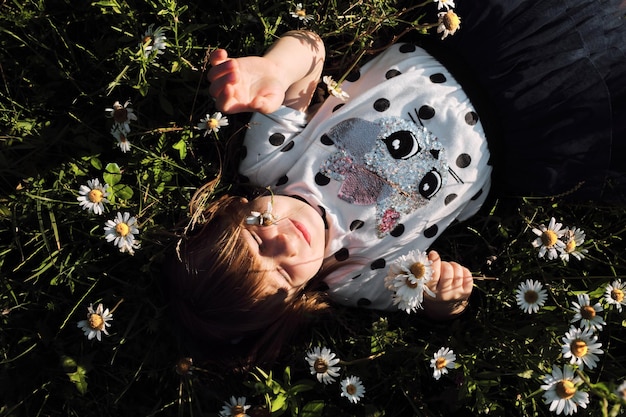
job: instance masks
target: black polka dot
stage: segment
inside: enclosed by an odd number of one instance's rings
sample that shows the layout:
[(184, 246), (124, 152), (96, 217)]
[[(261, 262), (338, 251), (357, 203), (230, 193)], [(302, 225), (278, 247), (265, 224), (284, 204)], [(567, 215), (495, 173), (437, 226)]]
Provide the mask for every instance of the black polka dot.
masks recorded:
[(334, 141), (326, 134), (323, 134), (320, 139), (320, 142), (325, 145), (329, 146), (334, 145)]
[(270, 144), (274, 146), (279, 146), (283, 144), (284, 143), (285, 137), (283, 134), (279, 133), (275, 133), (271, 135), (269, 139)]
[(483, 191), (482, 189), (478, 191), (471, 199), (472, 200), (476, 200), (482, 195)]
[(447, 81), (447, 80), (444, 74), (440, 73), (437, 73), (433, 74), (429, 77), (431, 82), (436, 83), (443, 83)]
[(456, 162), (457, 167), (461, 168), (465, 168), (469, 166), (471, 163), (471, 156), (465, 153), (464, 153), (462, 154), (461, 154), (457, 157)]
[(350, 225), (349, 227), (351, 231), (353, 231), (361, 228), (364, 224), (364, 222), (360, 220), (354, 220)]
[(390, 101), (384, 98), (382, 98), (376, 100), (373, 106), (375, 110), (379, 112), (383, 112), (387, 110), (390, 106)]
[(295, 145), (296, 144), (292, 141), (291, 140), (288, 144), (281, 149), (281, 152), (287, 152), (291, 150)]
[(357, 306), (360, 307), (365, 307), (371, 305), (371, 301), (369, 299), (365, 298), (362, 298), (357, 301)]
[(360, 274), (357, 275), (352, 277), (351, 279), (354, 280), (360, 277), (362, 275)]
[(344, 261), (348, 259), (349, 257), (349, 252), (347, 248), (342, 248), (335, 253), (334, 256), (337, 261)]
[(288, 178), (287, 175), (283, 175), (285, 176), (280, 177), (276, 183), (275, 186), (280, 186), (286, 184), (288, 182)]
[(405, 53), (410, 53), (415, 51), (416, 49), (415, 45), (411, 44), (402, 44), (399, 49), (400, 52)]
[(354, 82), (358, 80), (360, 78), (361, 74), (359, 70), (355, 70), (351, 72), (346, 76), (345, 80), (350, 82)]
[(438, 231), (438, 226), (435, 224), (425, 229), (423, 233), (425, 237), (430, 238), (431, 238), (437, 235)]
[(242, 146), (240, 149), (240, 156), (241, 160), (244, 160), (246, 158), (247, 154), (247, 148), (246, 146)]
[(451, 202), (457, 198), (457, 194), (453, 193), (450, 194), (446, 196), (444, 201), (445, 205), (447, 205), (451, 203)]
[(332, 109), (332, 112), (336, 112), (338, 110), (345, 105), (343, 104), (345, 103), (341, 103), (339, 104)]
[(398, 224), (390, 233), (391, 236), (394, 237), (399, 237), (403, 234), (405, 230), (405, 226), (402, 224)]
[(471, 112), (466, 113), (465, 118), (466, 123), (471, 126), (472, 126), (476, 125), (479, 119), (477, 113), (473, 111), (469, 111)]
[(370, 268), (373, 270), (379, 269), (383, 269), (386, 265), (386, 263), (385, 259), (381, 258), (380, 258), (376, 260), (370, 265)]
[(418, 115), (420, 119), (427, 120), (433, 118), (435, 115), (435, 110), (433, 107), (426, 105), (422, 105), (418, 111)]
[(391, 69), (386, 72), (385, 77), (386, 79), (390, 79), (399, 75), (401, 75), (401, 73), (399, 70), (395, 69)]
[(330, 178), (325, 175), (321, 173), (317, 173), (315, 177), (315, 182), (317, 185), (324, 186), (329, 184), (330, 180)]

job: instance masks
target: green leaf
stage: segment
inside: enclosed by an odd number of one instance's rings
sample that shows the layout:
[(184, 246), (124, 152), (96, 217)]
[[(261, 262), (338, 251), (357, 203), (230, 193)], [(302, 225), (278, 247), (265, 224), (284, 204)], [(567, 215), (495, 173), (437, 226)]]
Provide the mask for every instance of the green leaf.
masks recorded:
[(182, 139), (171, 146), (175, 149), (179, 151), (179, 155), (181, 160), (182, 160), (186, 157), (187, 153), (187, 147), (186, 142)]
[(87, 385), (86, 376), (87, 372), (86, 368), (78, 363), (72, 358), (64, 355), (61, 359), (61, 365), (64, 371), (70, 380), (75, 385), (77, 389), (81, 394), (85, 394), (87, 390)]
[(123, 184), (116, 184), (116, 185), (112, 187), (113, 194), (118, 198), (123, 200), (127, 200), (131, 199), (134, 193), (132, 189), (127, 185)]
[(284, 410), (286, 407), (286, 395), (282, 394), (276, 396), (271, 405), (271, 412), (273, 413), (279, 410)]
[(103, 169), (102, 168), (102, 163), (99, 158), (98, 158), (94, 156), (90, 158), (90, 164), (95, 168), (99, 170)]
[(105, 171), (103, 177), (104, 181), (112, 187), (118, 183), (121, 179), (121, 170), (119, 166), (115, 163), (110, 163), (105, 167)]
[(324, 409), (324, 401), (320, 400), (314, 400), (304, 405), (304, 406), (300, 415), (303, 417), (317, 417), (321, 416)]

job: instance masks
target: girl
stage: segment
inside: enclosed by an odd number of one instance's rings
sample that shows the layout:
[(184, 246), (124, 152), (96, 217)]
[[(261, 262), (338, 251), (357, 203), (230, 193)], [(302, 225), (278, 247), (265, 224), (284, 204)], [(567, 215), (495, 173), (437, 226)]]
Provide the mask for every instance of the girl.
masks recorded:
[[(174, 305), (185, 326), (200, 340), (246, 356), (248, 361), (270, 359), (310, 313), (329, 308), (320, 292), (311, 290), (321, 284), (329, 298), (337, 303), (386, 310), (417, 310), (421, 303), (407, 305), (400, 295), (416, 281), (393, 281), (409, 269), (417, 278), (428, 277), (422, 307), (433, 318), (452, 317), (465, 309), (473, 284), (469, 270), (457, 263), (442, 261), (436, 251), (421, 255), (452, 221), (465, 219), (477, 211), (489, 192), (491, 180), (490, 154), (483, 125), (506, 150), (495, 159), (525, 172), (496, 183), (512, 194), (537, 186), (540, 192), (600, 192), (611, 163), (611, 137), (624, 131), (624, 122), (614, 115), (623, 106), (624, 88), (616, 82), (625, 73), (623, 48), (624, 33), (618, 2), (608, 0), (601, 8), (597, 1), (471, 1), (472, 9), (457, 8), (464, 25), (443, 61), (466, 60), (461, 85), (446, 67), (424, 50), (411, 44), (396, 44), (352, 74), (339, 86), (327, 80), (331, 95), (313, 115), (306, 112), (324, 65), (324, 45), (318, 36), (307, 31), (288, 32), (262, 57), (230, 58), (224, 49), (211, 53), (210, 91), (219, 109), (227, 113), (254, 112), (244, 143), (240, 172), (250, 183), (272, 191), (254, 199), (226, 195), (200, 207), (204, 223), (180, 243), (181, 260), (173, 270)], [(528, 150), (521, 143), (534, 143), (552, 154)], [(525, 169), (529, 155), (541, 160), (539, 167)], [(579, 119), (581, 114), (597, 116), (598, 123)], [(588, 168), (581, 186), (580, 164)], [(567, 46), (561, 56), (554, 56), (559, 45)], [(476, 44), (476, 55), (464, 51)], [(603, 20), (595, 20), (600, 8)], [(204, 200), (200, 190), (195, 201)], [(570, 66), (578, 72), (569, 75)]]

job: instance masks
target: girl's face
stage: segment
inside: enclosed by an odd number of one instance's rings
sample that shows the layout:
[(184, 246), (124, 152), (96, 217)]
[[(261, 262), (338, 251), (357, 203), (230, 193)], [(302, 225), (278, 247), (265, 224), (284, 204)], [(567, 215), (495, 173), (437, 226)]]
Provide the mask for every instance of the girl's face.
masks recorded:
[(262, 213), (267, 211), (269, 203), (273, 201), (271, 213), (279, 220), (270, 225), (248, 225), (242, 234), (252, 253), (261, 269), (262, 273), (266, 274), (269, 289), (275, 290), (284, 289), (288, 291), (306, 284), (320, 269), (323, 261), (325, 248), (325, 229), (323, 220), (319, 213), (312, 207), (297, 199), (285, 196), (277, 195), (258, 197), (250, 203), (251, 211), (256, 211)]

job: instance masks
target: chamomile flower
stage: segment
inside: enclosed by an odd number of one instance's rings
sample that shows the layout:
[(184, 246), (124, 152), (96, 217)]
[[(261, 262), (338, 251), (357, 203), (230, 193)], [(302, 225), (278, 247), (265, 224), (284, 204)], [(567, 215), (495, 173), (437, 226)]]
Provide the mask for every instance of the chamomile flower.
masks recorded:
[(586, 236), (584, 231), (578, 228), (574, 227), (564, 229), (563, 239), (564, 247), (560, 254), (560, 258), (564, 261), (568, 262), (570, 255), (574, 257), (579, 260), (582, 260), (587, 252), (587, 249), (581, 249), (580, 247), (584, 242)]
[(618, 396), (621, 401), (626, 401), (626, 381), (624, 381), (617, 387), (614, 393)]
[(296, 6), (296, 10), (295, 11), (291, 11), (290, 14), (293, 18), (297, 18), (305, 23), (307, 23), (315, 18), (311, 15), (307, 14), (305, 9), (303, 7), (302, 3), (298, 3)]
[(179, 359), (174, 368), (176, 373), (181, 376), (191, 375), (193, 374), (193, 370), (195, 369), (193, 365), (193, 358), (189, 357), (183, 357)]
[(432, 0), (437, 3), (438, 3), (438, 8), (439, 10), (445, 7), (447, 9), (445, 10), (450, 10), (450, 8), (454, 8), (455, 6), (455, 4), (453, 0)]
[(597, 336), (594, 335), (592, 329), (582, 329), (572, 326), (562, 339), (564, 343), (562, 346), (562, 353), (564, 358), (569, 358), (571, 364), (577, 364), (581, 370), (585, 368), (591, 369), (595, 368), (599, 359), (597, 355), (604, 353), (600, 348), (603, 344), (597, 343)]
[(163, 54), (167, 46), (165, 32), (165, 28), (159, 27), (155, 30), (153, 30), (154, 25), (152, 23), (147, 29), (142, 38), (142, 41), (139, 46), (141, 47), (144, 53), (145, 59), (153, 55), (153, 53), (156, 58), (159, 55)]
[(134, 249), (138, 249), (140, 246), (135, 237), (139, 232), (137, 225), (137, 221), (135, 217), (131, 217), (129, 212), (122, 213), (118, 212), (115, 218), (106, 222), (104, 230), (106, 242), (111, 242), (119, 248), (120, 252), (127, 252), (132, 255), (134, 254)]
[(566, 231), (561, 230), (562, 224), (557, 222), (553, 216), (549, 223), (548, 227), (541, 225), (537, 228), (533, 228), (532, 231), (538, 236), (532, 243), (533, 247), (539, 248), (538, 256), (541, 258), (547, 254), (548, 259), (556, 259), (559, 253), (561, 253), (565, 247), (565, 245), (561, 239)]
[(365, 389), (363, 384), (359, 377), (355, 376), (351, 376), (341, 381), (341, 396), (346, 398), (353, 403), (357, 403), (363, 397), (365, 393)]
[(84, 331), (85, 336), (87, 336), (88, 340), (92, 340), (94, 337), (99, 341), (101, 341), (102, 333), (109, 335), (106, 328), (112, 325), (108, 322), (113, 319), (113, 315), (109, 310), (104, 308), (101, 302), (94, 311), (93, 305), (88, 306), (87, 320), (82, 320), (77, 323), (77, 327)]
[(433, 359), (430, 360), (430, 365), (433, 369), (433, 377), (437, 380), (439, 380), (441, 376), (448, 373), (448, 369), (454, 369), (455, 365), (456, 357), (452, 349), (446, 347), (442, 347), (434, 354)]
[(602, 317), (597, 314), (603, 311), (602, 307), (599, 302), (592, 306), (590, 303), (590, 299), (588, 294), (579, 294), (577, 297), (578, 302), (573, 302), (572, 305), (574, 308), (575, 314), (571, 322), (581, 321), (581, 325), (584, 329), (601, 330), (606, 323)]
[(551, 373), (544, 375), (542, 379), (544, 383), (541, 387), (544, 391), (544, 402), (550, 405), (550, 410), (557, 414), (571, 415), (577, 412), (577, 407), (586, 408), (589, 401), (589, 394), (578, 389), (582, 381), (579, 377), (574, 377), (574, 368), (570, 365), (565, 364), (562, 370), (559, 366), (554, 366)]
[(605, 292), (604, 301), (610, 305), (614, 305), (616, 309), (620, 312), (622, 311), (622, 306), (626, 304), (626, 300), (625, 296), (626, 290), (626, 283), (624, 283), (620, 280), (614, 280), (612, 283), (607, 285)]
[(345, 101), (349, 98), (349, 94), (341, 89), (341, 85), (334, 80), (331, 76), (324, 76), (322, 79), (325, 84), (326, 84), (328, 92), (335, 97), (339, 98), (340, 100)]
[(307, 353), (305, 358), (310, 366), (310, 371), (312, 375), (316, 375), (318, 381), (327, 384), (334, 382), (334, 378), (338, 376), (340, 368), (338, 366), (334, 366), (340, 361), (335, 354), (325, 347), (322, 348), (316, 347)]
[(442, 40), (450, 35), (454, 35), (460, 27), (461, 20), (459, 16), (452, 10), (447, 10), (446, 12), (442, 12), (438, 13), (438, 22), (437, 33), (443, 33)]
[(126, 152), (130, 151), (130, 142), (126, 135), (127, 133), (121, 125), (114, 124), (111, 130), (111, 134), (117, 141), (118, 145), (122, 152), (126, 153)]
[(250, 417), (246, 412), (251, 406), (246, 404), (246, 397), (239, 397), (231, 396), (229, 401), (224, 402), (224, 405), (219, 413), (219, 417)]
[(106, 199), (109, 195), (109, 187), (107, 183), (101, 185), (98, 179), (87, 180), (87, 185), (81, 185), (79, 191), (79, 195), (77, 198), (80, 206), (84, 209), (97, 215), (102, 215), (104, 208), (104, 204), (110, 202)]
[(407, 255), (403, 255), (390, 265), (388, 273), (385, 279), (385, 285), (387, 289), (394, 292), (393, 298), (393, 302), (400, 309), (409, 313), (421, 308), (425, 292), (434, 297), (436, 295), (425, 284), (432, 279), (433, 270), (431, 266), (432, 262), (428, 259), (426, 252), (416, 251), (411, 251)]
[(129, 99), (122, 105), (118, 100), (113, 104), (112, 108), (105, 108), (106, 116), (113, 119), (115, 124), (126, 133), (130, 132), (130, 121), (136, 121), (138, 117), (134, 114), (134, 110), (130, 107), (127, 107), (131, 104)]
[(216, 112), (211, 115), (207, 114), (205, 118), (200, 120), (200, 123), (198, 123), (197, 128), (201, 130), (205, 130), (204, 135), (205, 136), (211, 131), (217, 134), (221, 127), (230, 125), (227, 117), (223, 116), (221, 112)]
[(547, 292), (539, 281), (529, 279), (524, 282), (520, 283), (516, 291), (516, 301), (521, 310), (529, 314), (537, 313), (544, 304), (547, 299)]

